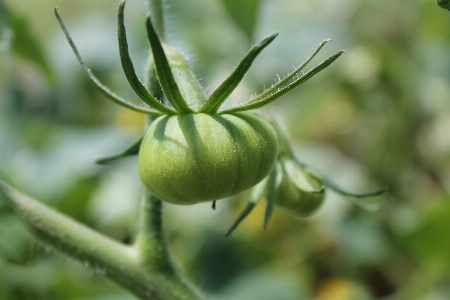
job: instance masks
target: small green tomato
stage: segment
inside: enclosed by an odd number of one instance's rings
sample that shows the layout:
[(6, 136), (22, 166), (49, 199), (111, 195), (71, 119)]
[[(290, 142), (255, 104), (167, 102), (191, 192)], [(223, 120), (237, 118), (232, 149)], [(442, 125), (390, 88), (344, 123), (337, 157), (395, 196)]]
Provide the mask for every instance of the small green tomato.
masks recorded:
[[(262, 181), (253, 188), (249, 198), (249, 202), (226, 233), (226, 236), (230, 235), (237, 227), (250, 213), (256, 205), (262, 199), (267, 199), (267, 204), (263, 224), (263, 228), (267, 228), (275, 207), (283, 208), (283, 210), (296, 217), (302, 218), (311, 216), (321, 207), (324, 202), (325, 196), (325, 189), (330, 189), (337, 193), (347, 197), (355, 204), (368, 210), (372, 210), (378, 208), (378, 203), (370, 201), (370, 198), (377, 196), (385, 192), (387, 188), (384, 188), (369, 192), (357, 193), (344, 190), (311, 168), (297, 160), (285, 136), (274, 119), (268, 118), (277, 135), (279, 147), (278, 157), (276, 163), (269, 176)], [(368, 199), (365, 201), (361, 201), (363, 199)]]
[(165, 201), (178, 204), (191, 204), (219, 199), (234, 195), (253, 186), (267, 176), (274, 166), (278, 152), (277, 136), (272, 127), (265, 121), (256, 115), (245, 113), (214, 115), (199, 113), (160, 117), (153, 122), (145, 135), (140, 148), (138, 165), (141, 178), (144, 184), (155, 196)]
[(148, 78), (154, 94), (160, 87), (169, 105), (164, 104), (164, 99), (156, 99), (137, 77), (133, 64), (129, 55), (124, 22), (124, 0), (118, 8), (118, 37), (120, 58), (125, 75), (130, 85), (137, 95), (146, 104), (137, 105), (118, 96), (100, 82), (85, 65), (56, 9), (55, 13), (70, 45), (89, 79), (111, 100), (124, 107), (153, 116), (159, 116), (151, 124), (145, 136), (122, 153), (99, 160), (98, 163), (106, 163), (127, 155), (139, 154), (139, 171), (142, 181), (149, 191), (164, 201), (179, 204), (190, 204), (206, 201), (212, 201), (234, 195), (255, 185), (269, 175), (275, 164), (278, 154), (278, 145), (277, 136), (271, 125), (258, 116), (245, 112), (268, 105), (294, 89), (328, 66), (344, 52), (339, 51), (301, 76), (295, 77), (317, 53), (328, 40), (324, 41), (307, 61), (273, 86), (241, 106), (223, 110), (219, 109), (240, 82), (257, 56), (278, 34), (272, 34), (251, 48), (232, 73), (207, 99), (198, 81), (192, 73), (183, 55), (174, 48), (161, 43), (149, 17), (146, 22), (148, 36), (152, 53), (148, 74), (156, 74), (157, 82), (152, 78)]
[(282, 168), (284, 173), (278, 191), (276, 205), (286, 210), (290, 213), (298, 217), (308, 217), (315, 213), (323, 203), (325, 196), (323, 183), (317, 178), (313, 177), (304, 170), (303, 166), (290, 159), (280, 159), (283, 166)]

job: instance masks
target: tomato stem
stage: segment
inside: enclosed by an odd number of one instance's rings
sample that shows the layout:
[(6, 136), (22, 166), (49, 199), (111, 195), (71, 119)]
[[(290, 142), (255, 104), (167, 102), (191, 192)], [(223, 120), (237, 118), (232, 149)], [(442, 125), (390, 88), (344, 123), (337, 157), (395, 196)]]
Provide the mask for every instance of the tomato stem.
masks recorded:
[(203, 299), (191, 287), (179, 278), (147, 267), (142, 261), (136, 248), (124, 245), (105, 236), (27, 196), (23, 195), (6, 184), (0, 181), (0, 197), (5, 199), (9, 205), (13, 207), (21, 218), (27, 223), (39, 240), (47, 244), (79, 261), (85, 266), (100, 274), (104, 274), (133, 293), (141, 299), (148, 300), (164, 300), (168, 299), (185, 300), (199, 300)]
[(156, 197), (146, 191), (144, 199), (142, 203), (140, 224), (138, 234), (135, 241), (135, 246), (139, 252), (139, 256), (143, 264), (149, 269), (171, 276), (175, 276), (177, 272), (170, 258), (166, 240), (163, 229), (162, 212), (162, 202)]

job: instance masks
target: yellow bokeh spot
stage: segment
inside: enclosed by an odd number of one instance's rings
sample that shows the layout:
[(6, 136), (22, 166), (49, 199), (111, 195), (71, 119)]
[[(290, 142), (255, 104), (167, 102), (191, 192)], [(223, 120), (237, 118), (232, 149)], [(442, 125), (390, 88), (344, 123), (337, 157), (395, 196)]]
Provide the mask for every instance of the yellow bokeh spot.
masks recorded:
[(352, 282), (346, 279), (342, 278), (336, 278), (325, 281), (321, 284), (319, 288), (316, 300), (349, 300), (351, 296)]
[(120, 108), (117, 112), (115, 120), (115, 123), (118, 127), (130, 130), (142, 131), (144, 128), (146, 115), (141, 113), (136, 112), (125, 108)]

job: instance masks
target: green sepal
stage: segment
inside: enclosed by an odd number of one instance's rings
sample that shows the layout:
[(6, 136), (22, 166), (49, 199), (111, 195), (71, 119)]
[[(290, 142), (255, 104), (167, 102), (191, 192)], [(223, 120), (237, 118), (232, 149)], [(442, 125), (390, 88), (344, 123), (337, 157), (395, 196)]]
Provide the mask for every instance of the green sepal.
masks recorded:
[[(305, 174), (310, 175), (307, 169), (303, 166), (299, 164), (294, 160), (288, 159), (282, 159), (285, 161), (281, 164), (283, 172), (288, 179), (299, 189), (305, 192), (315, 194), (323, 194), (326, 188), (323, 186), (319, 189), (313, 186), (308, 180)], [(313, 176), (315, 179), (319, 179), (317, 177)]]
[(383, 194), (388, 191), (388, 187), (383, 187), (379, 189), (373, 191), (367, 192), (359, 192), (361, 193), (356, 192), (348, 191), (339, 187), (332, 182), (327, 179), (322, 178), (322, 180), (326, 186), (340, 194), (344, 196), (348, 196), (356, 198), (364, 198), (378, 196)]
[(135, 111), (151, 115), (162, 115), (162, 113), (145, 106), (136, 105), (122, 98), (114, 93), (107, 87), (103, 84), (100, 81), (91, 71), (85, 64), (69, 33), (57, 11), (57, 7), (55, 7), (54, 12), (59, 24), (63, 31), (69, 44), (73, 51), (77, 59), (84, 71), (90, 81), (108, 98), (117, 104)]
[(144, 137), (142, 137), (125, 150), (122, 152), (118, 154), (102, 158), (96, 160), (96, 163), (101, 165), (105, 165), (117, 160), (118, 159), (129, 156), (136, 155), (140, 152), (139, 151), (143, 138)]
[(149, 16), (146, 21), (147, 33), (155, 63), (156, 72), (162, 89), (168, 101), (178, 113), (189, 113), (193, 112), (191, 108), (190, 109), (180, 92), (177, 84), (171, 71), (167, 58), (165, 54), (161, 43), (156, 33)]
[(325, 187), (328, 188), (345, 197), (346, 200), (359, 207), (368, 211), (376, 211), (379, 207), (379, 202), (373, 202), (366, 200), (369, 198), (379, 196), (387, 192), (388, 188), (387, 186), (378, 189), (373, 191), (365, 192), (357, 192), (349, 191), (340, 187), (330, 179), (324, 176), (313, 170), (304, 164), (300, 162), (307, 171), (307, 173), (318, 180), (322, 181)]
[(298, 67), (284, 78), (262, 93), (254, 98), (248, 103), (251, 103), (257, 102), (260, 100), (273, 93), (289, 82), (292, 79), (312, 60), (323, 47), (325, 44), (331, 41), (331, 39), (327, 39), (320, 43), (318, 48), (314, 51), (310, 57)]
[[(30, 23), (26, 16), (15, 13), (8, 14), (7, 7), (1, 7), (7, 4), (0, 4), (0, 28), (0, 53), (3, 49), (2, 41), (2, 23), (9, 22), (9, 28), (14, 33), (13, 36), (5, 34), (5, 38), (9, 38), (4, 42), (11, 42), (11, 50), (16, 54), (35, 63), (44, 73), (49, 83), (53, 85), (56, 81), (57, 77), (46, 55), (43, 45), (34, 34)], [(3, 30), (6, 34), (8, 31)]]
[(247, 205), (232, 225), (228, 230), (226, 234), (225, 233), (225, 237), (228, 237), (237, 227), (250, 213), (263, 196), (266, 191), (267, 186), (268, 176), (259, 183), (254, 187), (250, 196), (250, 200)]
[(267, 229), (268, 224), (273, 214), (278, 194), (279, 188), (281, 184), (283, 176), (280, 164), (276, 164), (269, 176), (268, 183), (268, 188), (266, 196), (267, 204), (264, 219), (263, 225), (263, 229)]
[(268, 36), (256, 45), (253, 46), (246, 55), (240, 62), (236, 68), (231, 74), (211, 95), (205, 104), (200, 108), (199, 112), (208, 113), (213, 113), (217, 112), (221, 105), (227, 98), (235, 89), (241, 81), (247, 72), (251, 65), (254, 60), (264, 48), (272, 42), (279, 33), (275, 33), (269, 36)]
[(446, 9), (450, 11), (450, 0), (437, 0), (438, 5), (442, 8)]
[(341, 55), (346, 51), (341, 50), (329, 57), (321, 63), (315, 67), (310, 70), (302, 76), (295, 80), (291, 83), (277, 90), (273, 93), (266, 97), (253, 103), (253, 99), (248, 102), (242, 106), (226, 110), (219, 112), (222, 114), (227, 113), (231, 113), (250, 110), (260, 108), (269, 104), (275, 101), (284, 95), (290, 92), (309, 79), (327, 67), (337, 59)]
[(130, 85), (134, 91), (139, 97), (143, 101), (155, 109), (165, 114), (176, 114), (176, 111), (169, 108), (164, 105), (159, 101), (153, 97), (137, 77), (133, 64), (129, 55), (128, 46), (125, 27), (124, 22), (124, 13), (125, 1), (122, 1), (119, 6), (118, 11), (118, 37), (119, 51), (121, 62), (122, 67), (125, 75)]

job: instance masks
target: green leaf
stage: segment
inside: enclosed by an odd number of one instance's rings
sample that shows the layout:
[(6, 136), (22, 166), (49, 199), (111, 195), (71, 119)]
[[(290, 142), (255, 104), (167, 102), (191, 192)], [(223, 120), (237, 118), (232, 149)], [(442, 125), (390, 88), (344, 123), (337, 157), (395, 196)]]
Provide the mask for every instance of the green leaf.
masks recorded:
[(9, 10), (8, 10), (4, 0), (0, 0), (0, 45), (5, 38), (6, 40), (6, 31), (9, 29), (10, 25), (10, 14)]
[(55, 7), (54, 12), (57, 19), (65, 35), (67, 40), (75, 55), (78, 61), (91, 82), (107, 97), (111, 100), (117, 104), (135, 111), (145, 113), (151, 115), (162, 115), (162, 113), (147, 107), (136, 105), (120, 97), (114, 93), (107, 87), (100, 82), (97, 78), (85, 64), (82, 58), (62, 20), (57, 10), (57, 7)]
[(154, 98), (140, 81), (137, 76), (132, 62), (128, 50), (128, 46), (125, 27), (124, 22), (124, 13), (125, 1), (120, 3), (118, 11), (118, 40), (120, 57), (123, 70), (128, 81), (130, 85), (135, 92), (142, 100), (155, 109), (163, 113), (168, 114), (176, 114), (176, 112), (162, 104), (161, 102)]
[(53, 84), (56, 80), (55, 74), (47, 58), (44, 50), (40, 43), (34, 36), (31, 29), (27, 19), (24, 17), (15, 14), (11, 14), (9, 19), (10, 23), (10, 26), (13, 31), (12, 48), (13, 53), (18, 55), (35, 63), (41, 68), (45, 75), (49, 83)]
[(223, 5), (236, 24), (244, 31), (251, 41), (253, 36), (256, 22), (257, 20), (258, 10), (260, 2), (259, 0), (222, 0)]
[(10, 13), (4, 1), (5, 0), (0, 0), (0, 89), (5, 89), (8, 85), (8, 80), (11, 77), (8, 71), (9, 69), (9, 64), (6, 63), (6, 58), (7, 60), (10, 51), (12, 38), (11, 39), (12, 34), (10, 26)]
[(121, 158), (138, 154), (143, 138), (142, 136), (141, 138), (128, 148), (122, 152), (118, 154), (110, 156), (96, 160), (96, 163), (99, 164), (104, 165), (109, 164), (109, 163)]
[(284, 95), (290, 92), (327, 67), (337, 59), (341, 55), (346, 51), (341, 50), (329, 57), (321, 63), (315, 67), (310, 70), (302, 76), (291, 83), (290, 84), (279, 89), (270, 95), (256, 102), (253, 102), (253, 99), (248, 102), (242, 106), (226, 110), (219, 112), (222, 114), (226, 113), (230, 113), (255, 109), (260, 108), (269, 104), (275, 101)]
[(161, 87), (166, 97), (169, 102), (177, 112), (182, 113), (189, 113), (193, 112), (189, 107), (180, 92), (177, 84), (174, 78), (172, 73), (166, 56), (160, 41), (156, 33), (149, 16), (146, 23), (148, 36), (152, 51), (155, 63), (156, 71)]
[(207, 101), (199, 111), (206, 113), (213, 113), (217, 112), (221, 105), (234, 90), (239, 84), (250, 67), (252, 63), (262, 50), (274, 40), (278, 33), (273, 34), (265, 38), (259, 43), (251, 48), (244, 58), (240, 62), (236, 68), (231, 74), (212, 94)]
[(440, 7), (446, 9), (450, 11), (450, 0), (438, 0), (437, 2)]
[(266, 191), (267, 187), (267, 185), (268, 177), (264, 179), (254, 187), (250, 196), (250, 200), (247, 205), (232, 225), (229, 229), (225, 235), (225, 237), (228, 237), (237, 227), (250, 213), (263, 196)]
[(426, 211), (420, 223), (414, 231), (407, 235), (399, 238), (399, 241), (403, 246), (417, 261), (422, 268), (432, 274), (438, 274), (442, 275), (447, 274), (450, 269), (450, 232), (449, 228), (450, 212), (450, 198), (447, 196), (439, 201), (438, 203)]

